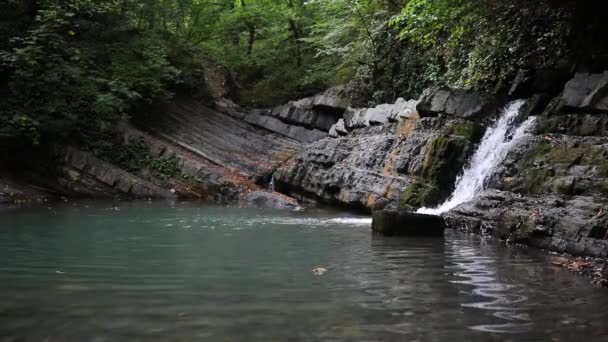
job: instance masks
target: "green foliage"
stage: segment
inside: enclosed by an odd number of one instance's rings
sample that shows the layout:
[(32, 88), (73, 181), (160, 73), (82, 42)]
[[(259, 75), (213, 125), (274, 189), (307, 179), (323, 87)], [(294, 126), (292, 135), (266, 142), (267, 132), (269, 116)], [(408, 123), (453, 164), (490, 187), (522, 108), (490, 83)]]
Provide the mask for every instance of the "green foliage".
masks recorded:
[(573, 18), (577, 4), (573, 1), (556, 2), (551, 0), (531, 2), (523, 0), (508, 1), (490, 0), (409, 0), (400, 12), (390, 18), (389, 25), (394, 31), (381, 33), (377, 39), (382, 42), (382, 51), (386, 57), (375, 65), (376, 69), (370, 72), (369, 68), (360, 70), (357, 75), (366, 81), (360, 83), (368, 88), (361, 91), (376, 102), (389, 101), (401, 96), (416, 97), (428, 86), (445, 86), (499, 92), (507, 89), (518, 70), (561, 69), (570, 68), (573, 62), (574, 52), (571, 48)]
[(136, 106), (169, 100), (172, 96), (171, 88), (180, 72), (170, 64), (168, 43), (152, 32), (148, 33), (136, 31), (104, 6), (75, 0), (56, 4), (52, 2), (39, 9), (29, 31), (23, 35), (10, 38), (10, 48), (0, 52), (0, 61), (3, 72), (8, 74), (5, 99), (0, 102), (0, 121), (3, 135), (27, 137), (36, 144), (42, 139), (53, 141), (69, 140), (75, 142), (95, 139), (113, 130), (116, 123), (130, 113)]
[(178, 158), (174, 155), (162, 156), (153, 156), (143, 138), (135, 138), (124, 142), (119, 135), (110, 135), (88, 146), (88, 149), (92, 151), (96, 156), (117, 166), (124, 170), (133, 173), (140, 173), (147, 170), (154, 176), (162, 180), (166, 180), (172, 178), (177, 177), (181, 171)]

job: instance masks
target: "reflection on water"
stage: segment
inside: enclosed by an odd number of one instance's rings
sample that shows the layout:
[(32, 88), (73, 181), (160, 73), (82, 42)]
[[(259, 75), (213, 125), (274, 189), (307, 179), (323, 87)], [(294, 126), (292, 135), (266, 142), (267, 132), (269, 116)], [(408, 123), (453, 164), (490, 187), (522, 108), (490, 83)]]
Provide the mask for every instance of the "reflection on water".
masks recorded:
[(492, 324), (485, 324), (470, 326), (475, 330), (499, 333), (507, 333), (524, 332), (530, 330), (532, 322), (525, 306), (528, 298), (525, 294), (525, 288), (517, 284), (507, 284), (502, 282), (497, 278), (496, 267), (496, 261), (493, 257), (481, 255), (480, 251), (463, 243), (464, 241), (454, 240), (447, 242), (452, 264), (448, 268), (454, 270), (454, 275), (465, 280), (452, 280), (451, 283), (468, 285), (473, 288), (471, 302), (461, 304), (461, 306), (491, 311), (492, 315), (503, 322)]
[(586, 280), (555, 269), (534, 251), (497, 245), (487, 240), (451, 233), (444, 239), (386, 238), (370, 234), (370, 219), (321, 209), (298, 212), (140, 203), (113, 206), (98, 204), (0, 211), (0, 341), (175, 341), (206, 340), (213, 341), (354, 340), (391, 341), (549, 340), (564, 341), (582, 338), (607, 341), (608, 298), (605, 291), (591, 287)]

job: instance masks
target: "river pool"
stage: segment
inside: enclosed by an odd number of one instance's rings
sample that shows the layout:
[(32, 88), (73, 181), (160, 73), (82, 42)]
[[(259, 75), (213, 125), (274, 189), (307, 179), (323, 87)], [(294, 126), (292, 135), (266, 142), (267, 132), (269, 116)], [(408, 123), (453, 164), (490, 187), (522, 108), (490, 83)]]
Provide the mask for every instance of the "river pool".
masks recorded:
[(506, 246), (489, 239), (448, 232), (445, 238), (387, 238), (371, 234), (368, 217), (326, 209), (287, 211), (165, 203), (118, 203), (92, 202), (0, 210), (0, 341), (300, 341), (437, 341), (608, 340), (608, 290), (595, 288), (588, 280), (552, 266), (545, 254), (527, 248)]

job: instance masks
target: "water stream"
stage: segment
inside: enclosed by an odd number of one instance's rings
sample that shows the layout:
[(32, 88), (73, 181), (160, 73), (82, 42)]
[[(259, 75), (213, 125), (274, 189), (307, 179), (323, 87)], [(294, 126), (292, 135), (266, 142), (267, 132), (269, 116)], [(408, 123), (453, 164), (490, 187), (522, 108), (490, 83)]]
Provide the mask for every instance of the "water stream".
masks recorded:
[(435, 208), (422, 208), (418, 210), (418, 213), (438, 215), (450, 210), (461, 204), (471, 200), (480, 192), (484, 189), (488, 179), (492, 176), (494, 170), (504, 159), (507, 153), (524, 138), (530, 135), (535, 123), (535, 117), (530, 117), (522, 123), (517, 122), (521, 108), (525, 105), (525, 101), (521, 100), (517, 100), (510, 103), (503, 109), (499, 118), (494, 125), (488, 128), (469, 164), (465, 169), (462, 175), (457, 179), (455, 189), (450, 197), (442, 204)]
[[(338, 211), (311, 209), (297, 212), (163, 203), (106, 203), (96, 202), (0, 211), (0, 341), (529, 341), (608, 340), (608, 297), (605, 290), (594, 288), (586, 279), (553, 267), (544, 254), (527, 248), (506, 247), (493, 241), (448, 231), (445, 239), (429, 238), (389, 238), (371, 234), (368, 218)], [(311, 270), (322, 267), (327, 271), (315, 273)]]

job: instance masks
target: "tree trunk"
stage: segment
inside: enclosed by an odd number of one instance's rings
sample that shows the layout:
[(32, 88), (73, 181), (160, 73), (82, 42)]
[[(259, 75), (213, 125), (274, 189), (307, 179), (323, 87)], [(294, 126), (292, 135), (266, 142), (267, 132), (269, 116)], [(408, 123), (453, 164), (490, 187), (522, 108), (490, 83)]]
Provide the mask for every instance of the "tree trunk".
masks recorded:
[(253, 48), (253, 47), (255, 40), (255, 35), (256, 31), (255, 29), (255, 25), (251, 24), (248, 24), (249, 34), (248, 46), (247, 53), (249, 55), (251, 55)]
[(302, 64), (301, 48), (301, 44), (300, 40), (301, 36), (300, 31), (295, 21), (291, 19), (289, 19), (290, 30), (292, 31), (294, 39), (295, 47), (295, 54), (297, 67), (300, 67)]

